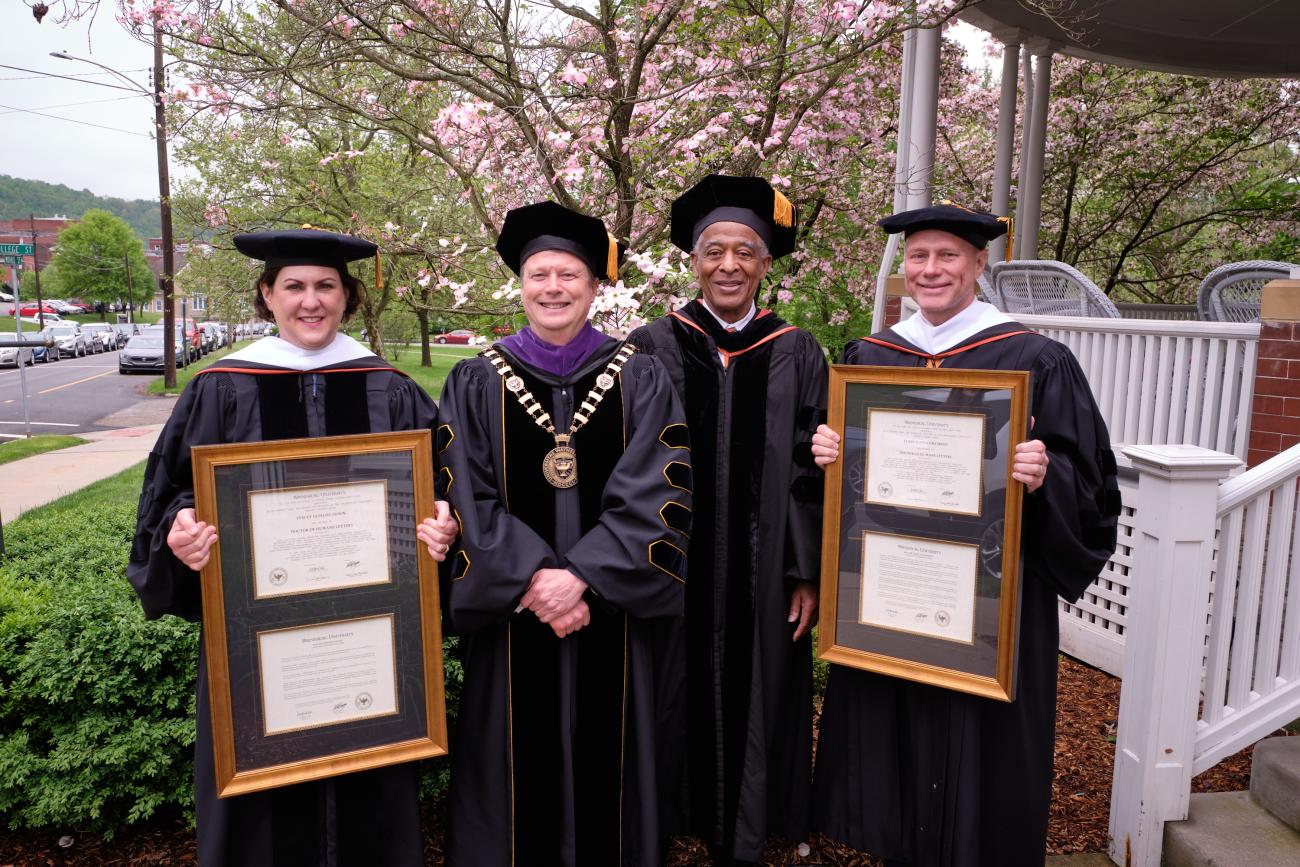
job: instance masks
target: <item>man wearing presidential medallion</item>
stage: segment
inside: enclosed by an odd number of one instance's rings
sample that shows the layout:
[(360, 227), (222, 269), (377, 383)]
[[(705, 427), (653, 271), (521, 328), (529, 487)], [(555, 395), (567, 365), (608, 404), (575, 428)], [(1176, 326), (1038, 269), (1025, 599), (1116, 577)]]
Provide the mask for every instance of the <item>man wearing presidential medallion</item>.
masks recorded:
[(769, 832), (799, 843), (807, 834), (812, 740), (811, 629), (816, 620), (822, 481), (810, 453), (810, 438), (825, 409), (827, 369), (822, 351), (812, 336), (755, 305), (756, 294), (773, 261), (794, 251), (797, 225), (795, 209), (786, 197), (760, 178), (710, 175), (679, 197), (672, 205), (671, 240), (689, 254), (701, 297), (632, 334), (628, 341), (661, 360), (686, 408), (696, 480), (685, 630), (665, 638), (685, 676), (685, 696), (661, 696), (667, 743), (685, 745), (664, 754), (666, 800), (685, 810), (683, 830), (701, 836), (718, 864), (759, 863)]
[[(820, 726), (814, 799), (815, 826), (833, 838), (896, 865), (923, 867), (1042, 867), (1052, 788), (1058, 641), (1058, 596), (1074, 601), (1095, 578), (1114, 551), (1119, 503), (1115, 464), (1107, 431), (1082, 370), (1067, 347), (1033, 332), (975, 297), (976, 282), (985, 265), (987, 242), (1005, 233), (1006, 223), (991, 215), (944, 203), (891, 216), (880, 223), (888, 233), (906, 232), (904, 257), (906, 289), (920, 310), (889, 330), (849, 343), (841, 357), (844, 364), (1031, 371), (1032, 440), (1015, 446), (1012, 477), (1024, 484), (1021, 599), (1015, 700), (1007, 703), (832, 664)], [(813, 441), (813, 452), (822, 467), (838, 459), (840, 434), (822, 425)]]
[(692, 485), (690, 455), (682, 414), (665, 371), (656, 359), (594, 330), (587, 318), (601, 280), (616, 281), (620, 249), (600, 220), (547, 201), (509, 211), (496, 246), (505, 264), (518, 275), (528, 327), (454, 367), (441, 394), (439, 491), (450, 501), (463, 533), (449, 556), (445, 598), (448, 630), (461, 636), (464, 684), (452, 753), (447, 862), (454, 867), (656, 867), (663, 859), (658, 811), (656, 693), (659, 678), (652, 637), (682, 612)]

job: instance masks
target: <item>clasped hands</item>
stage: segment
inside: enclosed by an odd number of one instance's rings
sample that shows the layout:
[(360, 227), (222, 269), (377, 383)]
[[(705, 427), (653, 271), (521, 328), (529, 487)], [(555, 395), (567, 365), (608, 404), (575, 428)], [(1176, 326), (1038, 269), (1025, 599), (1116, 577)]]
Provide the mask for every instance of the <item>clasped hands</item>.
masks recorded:
[[(1041, 440), (1031, 440), (1017, 444), (1014, 451), (1012, 471), (1012, 478), (1023, 483), (1029, 493), (1036, 491), (1044, 482), (1049, 460), (1045, 445)], [(812, 438), (811, 451), (818, 466), (824, 468), (838, 459), (839, 453), (840, 435), (823, 423), (817, 429)], [(1033, 427), (1032, 417), (1029, 425)]]
[(519, 610), (527, 609), (533, 612), (542, 623), (550, 626), (558, 637), (563, 638), (590, 624), (590, 609), (582, 597), (589, 585), (569, 570), (563, 569), (544, 568), (536, 571), (530, 580), (529, 587), (520, 601)]
[[(197, 520), (195, 509), (186, 508), (179, 511), (168, 532), (166, 543), (177, 559), (191, 570), (200, 571), (210, 560), (212, 546), (217, 540), (216, 528), (205, 522)], [(435, 561), (442, 562), (458, 532), (458, 525), (451, 513), (447, 501), (435, 500), (434, 505), (435, 516), (423, 520), (417, 527), (417, 538), (426, 545), (430, 554)]]

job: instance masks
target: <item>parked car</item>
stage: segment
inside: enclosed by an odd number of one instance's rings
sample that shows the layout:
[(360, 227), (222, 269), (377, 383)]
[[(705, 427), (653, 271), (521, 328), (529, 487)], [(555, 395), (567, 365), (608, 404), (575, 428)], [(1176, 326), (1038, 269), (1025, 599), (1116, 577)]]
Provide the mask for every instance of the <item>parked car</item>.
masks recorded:
[(467, 345), (474, 341), (476, 336), (472, 331), (465, 329), (457, 329), (452, 331), (444, 333), (432, 335), (432, 339), (439, 344), (463, 344)]
[(191, 348), (193, 357), (198, 358), (206, 355), (209, 350), (207, 349), (202, 331), (198, 327), (194, 320), (187, 319), (183, 321), (177, 320), (177, 327), (182, 328), (187, 341)]
[[(197, 351), (185, 336), (182, 323), (176, 322), (175, 327), (175, 356), (177, 367), (186, 367), (191, 361), (196, 360), (199, 356)], [(164, 326), (160, 323), (145, 327), (140, 334), (147, 336), (152, 335), (156, 336), (161, 340), (164, 333)]]
[(117, 333), (114, 327), (106, 323), (88, 323), (82, 325), (83, 332), (96, 342), (97, 347), (94, 351), (115, 351), (118, 347)]
[(117, 336), (117, 344), (119, 347), (124, 346), (129, 339), (141, 331), (141, 326), (134, 323), (118, 323), (111, 325)]
[(0, 347), (0, 366), (9, 366), (18, 367), (20, 363), (29, 366), (33, 363), (33, 350), (28, 347)]
[(214, 322), (200, 323), (200, 327), (209, 343), (210, 351), (222, 348), (226, 345), (225, 333), (225, 329), (221, 324)]
[(44, 303), (54, 308), (55, 312), (65, 316), (70, 315), (79, 315), (88, 311), (80, 305), (57, 299), (51, 299)]
[[(161, 328), (155, 330), (147, 330), (130, 338), (118, 355), (119, 373), (124, 374), (140, 371), (153, 372), (162, 372), (164, 368), (164, 355), (163, 332)], [(176, 363), (180, 364), (181, 355), (178, 351)]]
[(0, 303), (13, 303), (14, 299), (14, 295), (0, 291)]
[[(62, 354), (61, 349), (56, 341), (51, 347), (37, 347), (33, 349), (33, 363), (44, 363), (61, 360)], [(37, 334), (49, 338), (52, 326), (48, 326)]]
[(75, 322), (61, 322), (51, 326), (47, 326), (47, 330), (54, 339), (60, 350), (60, 354), (70, 355), (74, 357), (85, 356), (93, 351), (91, 342), (82, 331), (80, 324)]
[(52, 306), (49, 302), (42, 303), (39, 307), (34, 303), (29, 302), (22, 305), (19, 310), (20, 315), (26, 317), (33, 317), (41, 313), (57, 315), (60, 312)]

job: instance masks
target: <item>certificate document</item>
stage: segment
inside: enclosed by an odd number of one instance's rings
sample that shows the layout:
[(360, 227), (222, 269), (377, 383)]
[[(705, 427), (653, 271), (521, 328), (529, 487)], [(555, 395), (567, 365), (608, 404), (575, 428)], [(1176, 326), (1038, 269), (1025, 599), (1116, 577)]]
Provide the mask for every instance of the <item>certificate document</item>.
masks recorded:
[(249, 494), (250, 528), (254, 574), (254, 598), (258, 599), (390, 582), (386, 481), (372, 481), (254, 491)]
[(257, 634), (265, 735), (269, 735), (397, 713), (396, 660), (392, 614), (328, 623), (304, 627), (264, 631)]
[(973, 628), (978, 546), (889, 534), (867, 532), (863, 538), (860, 622), (868, 625), (910, 632), (968, 644), (973, 643)]
[(979, 516), (982, 506), (985, 418), (982, 414), (883, 409), (868, 409), (866, 467), (864, 494), (868, 503)]

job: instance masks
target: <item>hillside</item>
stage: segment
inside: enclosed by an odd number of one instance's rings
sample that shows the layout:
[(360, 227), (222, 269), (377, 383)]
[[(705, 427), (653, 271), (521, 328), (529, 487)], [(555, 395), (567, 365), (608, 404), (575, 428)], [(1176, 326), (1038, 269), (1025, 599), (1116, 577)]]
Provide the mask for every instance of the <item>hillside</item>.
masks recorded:
[(74, 190), (66, 186), (0, 175), (0, 219), (20, 219), (34, 213), (38, 217), (61, 215), (76, 217), (93, 208), (103, 209), (125, 220), (139, 237), (143, 239), (160, 236), (159, 205), (156, 200), (126, 200), (118, 198), (97, 196), (88, 190)]

